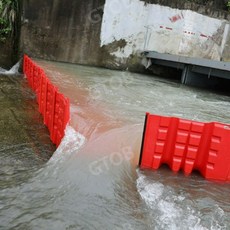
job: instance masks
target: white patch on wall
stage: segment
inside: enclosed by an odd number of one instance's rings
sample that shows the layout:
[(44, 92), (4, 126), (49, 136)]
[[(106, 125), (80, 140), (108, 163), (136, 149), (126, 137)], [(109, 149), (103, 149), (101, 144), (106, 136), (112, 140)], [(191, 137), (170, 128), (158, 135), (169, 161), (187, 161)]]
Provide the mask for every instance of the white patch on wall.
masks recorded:
[(104, 11), (101, 34), (101, 46), (110, 44), (125, 38), (127, 45), (123, 48), (119, 48), (111, 54), (115, 55), (118, 58), (123, 59), (129, 57), (130, 55), (139, 51), (147, 50), (156, 51), (162, 53), (166, 53), (196, 57), (211, 58), (209, 59), (220, 60), (221, 58), (226, 39), (224, 35), (229, 28), (227, 21), (216, 19), (206, 16), (197, 13), (189, 10), (180, 10), (154, 4), (146, 4), (142, 1), (138, 0), (106, 0)]

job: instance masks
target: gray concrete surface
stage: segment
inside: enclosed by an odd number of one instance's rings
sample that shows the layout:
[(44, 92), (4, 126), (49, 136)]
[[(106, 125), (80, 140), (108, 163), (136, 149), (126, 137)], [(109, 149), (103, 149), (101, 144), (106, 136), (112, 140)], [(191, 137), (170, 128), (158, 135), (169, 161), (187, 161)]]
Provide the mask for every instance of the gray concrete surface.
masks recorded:
[(44, 165), (52, 155), (55, 150), (55, 146), (51, 142), (49, 138), (49, 133), (47, 129), (43, 124), (42, 116), (39, 113), (34, 93), (31, 91), (22, 75), (0, 75), (0, 110), (1, 108), (0, 117), (0, 188), (9, 187), (9, 184), (13, 186), (19, 184), (28, 179), (33, 171), (36, 170)]

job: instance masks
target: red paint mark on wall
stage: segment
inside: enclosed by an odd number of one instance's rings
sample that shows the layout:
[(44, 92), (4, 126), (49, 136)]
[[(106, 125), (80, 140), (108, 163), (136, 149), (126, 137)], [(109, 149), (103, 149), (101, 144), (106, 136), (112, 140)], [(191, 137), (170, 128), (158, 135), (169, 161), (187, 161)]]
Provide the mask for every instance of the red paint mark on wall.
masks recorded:
[(202, 37), (208, 38), (207, 37), (209, 36), (202, 34), (199, 35)]
[(168, 19), (173, 23), (177, 22), (177, 21), (182, 19), (183, 17), (183, 15), (178, 14), (176, 15), (175, 15), (172, 17)]
[[(211, 39), (213, 40), (213, 37), (211, 36), (206, 35), (202, 33), (195, 34), (197, 33), (190, 31), (188, 31), (184, 30), (183, 33), (187, 35), (194, 36), (196, 35), (204, 38)], [(173, 31), (174, 29), (170, 27), (160, 26), (161, 29), (165, 29), (168, 30)]]
[(191, 35), (197, 35), (193, 32), (189, 31), (182, 31), (186, 34)]
[(171, 30), (172, 32), (173, 28), (169, 27), (168, 27), (160, 26), (161, 29)]

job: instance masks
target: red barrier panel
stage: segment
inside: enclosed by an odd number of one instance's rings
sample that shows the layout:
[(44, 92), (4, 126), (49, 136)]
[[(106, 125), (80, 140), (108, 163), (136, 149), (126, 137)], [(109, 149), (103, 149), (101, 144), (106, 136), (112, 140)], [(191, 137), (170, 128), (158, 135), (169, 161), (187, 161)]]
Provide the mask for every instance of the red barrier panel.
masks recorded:
[(46, 104), (47, 90), (47, 86), (48, 80), (44, 73), (43, 73), (41, 77), (40, 88), (40, 92), (38, 100), (39, 107), (39, 111), (44, 117), (46, 109)]
[(64, 135), (64, 130), (69, 120), (70, 115), (69, 112), (69, 100), (65, 98), (62, 94), (58, 93), (56, 95), (56, 99), (54, 115), (54, 124), (52, 133), (51, 138), (52, 141), (58, 145), (59, 145)]
[(41, 73), (42, 71), (40, 67), (35, 64), (33, 70), (33, 89), (36, 93), (37, 95), (38, 91), (39, 87), (40, 87)]
[(39, 105), (39, 112), (43, 115), (44, 119), (44, 123), (48, 128), (50, 132), (50, 136), (52, 141), (58, 146), (64, 136), (64, 132), (67, 124), (68, 124), (70, 117), (70, 107), (69, 100), (64, 95), (59, 93), (58, 90), (49, 80), (42, 69), (29, 58), (28, 56), (24, 55), (23, 70), (28, 80), (30, 86), (35, 92), (37, 97), (37, 101)]
[(166, 117), (148, 114), (146, 114), (145, 130), (144, 130), (141, 154), (139, 163), (141, 168), (147, 168), (158, 169), (163, 164), (167, 164), (175, 172), (183, 170), (185, 174), (189, 174), (194, 170), (199, 170), (202, 175), (207, 179), (230, 181), (230, 125), (223, 124), (214, 122), (210, 123), (205, 123), (170, 117)]
[(55, 107), (56, 99), (57, 88), (48, 81), (47, 84), (47, 88), (46, 105), (44, 119), (44, 123), (48, 128), (52, 136), (53, 125), (54, 117), (54, 111)]
[(40, 98), (41, 90), (42, 78), (43, 74), (44, 76), (44, 72), (39, 66), (38, 68), (37, 77), (37, 81), (35, 82), (34, 83), (35, 92), (37, 97), (37, 101), (39, 104)]

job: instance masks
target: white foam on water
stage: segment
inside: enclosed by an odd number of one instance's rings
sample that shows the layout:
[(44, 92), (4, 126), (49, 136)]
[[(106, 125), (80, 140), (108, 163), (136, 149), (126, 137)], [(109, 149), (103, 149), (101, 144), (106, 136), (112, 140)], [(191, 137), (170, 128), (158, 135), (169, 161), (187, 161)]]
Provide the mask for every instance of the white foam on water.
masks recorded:
[(159, 200), (163, 193), (164, 188), (163, 184), (157, 182), (152, 184), (147, 183), (146, 181), (146, 177), (142, 176), (140, 176), (137, 181), (137, 183), (138, 191), (139, 191), (142, 198), (143, 198), (149, 207), (154, 206), (157, 200)]
[(9, 70), (5, 72), (5, 74), (9, 74), (9, 75), (13, 74), (17, 74), (20, 72), (18, 71), (20, 66), (20, 61), (18, 62)]
[(0, 67), (0, 74), (4, 74), (8, 71), (6, 69)]
[(10, 70), (6, 70), (6, 69), (0, 67), (0, 74), (9, 75), (17, 74), (20, 72), (18, 71), (20, 66), (20, 61), (16, 63)]
[(86, 138), (75, 130), (75, 129), (68, 125), (65, 130), (65, 135), (62, 140), (59, 146), (48, 163), (52, 163), (50, 164), (60, 163), (60, 161), (64, 161), (66, 158), (79, 151), (79, 150), (84, 144), (86, 140)]
[(150, 181), (148, 177), (138, 172), (137, 189), (141, 197), (147, 205), (149, 207), (150, 211), (154, 217), (155, 229), (165, 229), (176, 230), (188, 229), (204, 230), (208, 229), (200, 224), (201, 220), (199, 216), (199, 212), (196, 211), (193, 207), (189, 206), (185, 203), (186, 197), (181, 195), (177, 195), (169, 186), (166, 186), (159, 182)]

